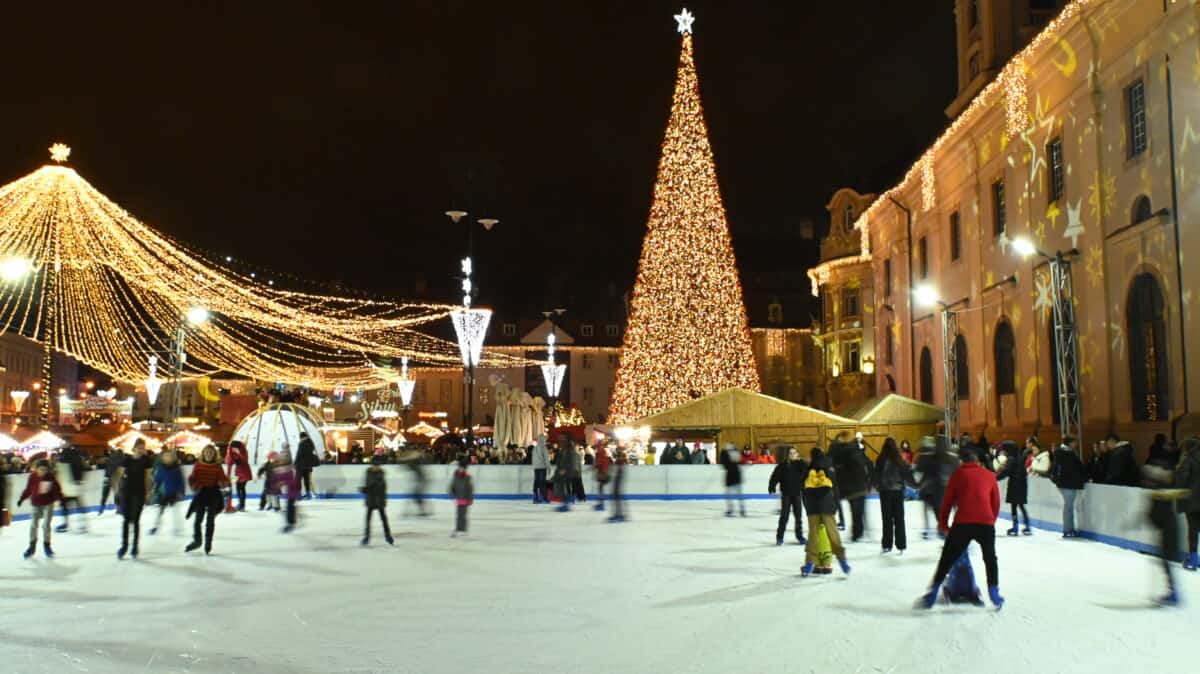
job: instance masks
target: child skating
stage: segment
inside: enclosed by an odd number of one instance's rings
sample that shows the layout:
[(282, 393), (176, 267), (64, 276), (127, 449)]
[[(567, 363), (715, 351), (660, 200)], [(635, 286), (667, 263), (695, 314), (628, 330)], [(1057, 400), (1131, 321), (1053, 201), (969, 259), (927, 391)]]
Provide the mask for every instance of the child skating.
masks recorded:
[(467, 470), (469, 464), (467, 458), (461, 458), (458, 463), (459, 467), (455, 472), (449, 490), (450, 496), (455, 499), (456, 507), (456, 527), (451, 537), (455, 537), (460, 534), (466, 535), (468, 527), (468, 508), (473, 504), (474, 492), (472, 479)]
[(835, 515), (838, 505), (834, 490), (834, 471), (831, 460), (818, 448), (813, 448), (811, 455), (811, 462), (804, 480), (804, 504), (807, 511), (810, 535), (806, 548), (806, 562), (802, 570), (802, 576), (808, 576), (813, 572), (820, 555), (819, 544), (821, 537), (818, 529), (823, 526), (833, 554), (837, 558), (843, 572), (849, 574), (851, 570), (836, 525)]
[(32, 509), (30, 529), (30, 543), (23, 556), (26, 560), (33, 556), (38, 541), (37, 532), (39, 524), (43, 527), (43, 550), (46, 557), (51, 559), (54, 555), (51, 544), (51, 526), (54, 504), (62, 499), (62, 491), (57, 479), (50, 471), (49, 462), (43, 459), (37, 462), (17, 503), (19, 508), (27, 498), (31, 503)]
[(372, 513), (378, 511), (382, 524), (386, 541), (390, 546), (395, 542), (391, 534), (386, 512), (387, 495), (386, 478), (382, 467), (377, 461), (367, 469), (364, 484), (359, 490), (365, 496), (366, 516), (364, 534), (361, 544), (365, 546), (369, 544)]
[(180, 533), (182, 526), (179, 513), (175, 506), (185, 496), (185, 488), (183, 472), (176, 453), (168, 448), (161, 455), (155, 465), (153, 472), (153, 499), (159, 507), (154, 526), (149, 531), (149, 535), (155, 535), (160, 527), (164, 512), (169, 509), (173, 514), (173, 530), (176, 535)]
[[(298, 473), (292, 462), (290, 450), (285, 447), (276, 458), (272, 470), (273, 488), (286, 499), (286, 520), (282, 532), (289, 533), (294, 530), (297, 521), (296, 502), (299, 498), (300, 482)], [(278, 503), (275, 508), (278, 510)]]

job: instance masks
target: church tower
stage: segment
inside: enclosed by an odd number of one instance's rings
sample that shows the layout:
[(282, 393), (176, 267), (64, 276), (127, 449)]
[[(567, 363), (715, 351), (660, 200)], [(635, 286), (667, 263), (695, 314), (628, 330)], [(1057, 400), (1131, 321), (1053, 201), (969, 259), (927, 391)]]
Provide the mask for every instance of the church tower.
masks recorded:
[(958, 94), (945, 111), (949, 118), (954, 119), (968, 106), (977, 93), (995, 77), (1011, 57), (1019, 51), (1051, 20), (1063, 9), (1068, 0), (955, 0), (955, 11), (957, 43)]

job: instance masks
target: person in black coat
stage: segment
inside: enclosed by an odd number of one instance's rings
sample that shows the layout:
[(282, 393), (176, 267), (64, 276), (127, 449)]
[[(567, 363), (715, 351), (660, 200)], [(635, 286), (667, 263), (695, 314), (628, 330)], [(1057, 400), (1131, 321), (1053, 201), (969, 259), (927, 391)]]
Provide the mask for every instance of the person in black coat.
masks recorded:
[[(1002, 447), (1009, 457), (1002, 472), (996, 476), (998, 481), (1008, 480), (1006, 495), (1006, 501), (1011, 507), (1012, 527), (1005, 533), (1009, 536), (1017, 536), (1020, 532), (1030, 536), (1032, 532), (1026, 507), (1028, 495), (1028, 480), (1025, 465), (1026, 459), (1030, 453), (1028, 449), (1021, 451), (1014, 441), (1004, 441)], [(1025, 527), (1021, 531), (1019, 525), (1019, 513), (1025, 516)]]
[[(83, 490), (83, 483), (87, 466), (83, 453), (75, 445), (69, 445), (60, 451), (57, 460), (60, 465), (65, 466), (67, 475), (60, 475), (60, 482), (64, 492), (62, 503), (63, 522), (56, 528), (56, 532), (65, 533), (69, 528), (69, 514), (72, 506), (82, 511), (87, 509), (80, 495)], [(82, 532), (87, 533), (86, 520)], [(69, 480), (70, 484), (65, 484)]]
[(315, 450), (315, 444), (306, 432), (301, 432), (294, 463), (297, 473), (297, 477), (304, 490), (304, 499), (311, 499), (313, 495), (312, 480), (313, 469), (320, 463)]
[(1068, 435), (1054, 453), (1051, 474), (1051, 479), (1058, 488), (1063, 499), (1063, 510), (1062, 521), (1064, 538), (1078, 537), (1079, 533), (1075, 526), (1075, 505), (1078, 494), (1085, 487), (1086, 481), (1085, 469), (1078, 455), (1078, 441)]
[(1141, 477), (1134, 454), (1132, 445), (1127, 441), (1120, 440), (1116, 434), (1110, 434), (1105, 441), (1108, 451), (1105, 480), (1107, 484), (1127, 486), (1141, 486)]
[(112, 493), (114, 497), (114, 506), (119, 508), (119, 492), (118, 485), (113, 484), (114, 476), (119, 477), (119, 471), (122, 465), (125, 455), (121, 450), (114, 448), (109, 453), (104, 469), (104, 477), (102, 487), (101, 500), (98, 515), (102, 515), (105, 510), (109, 495)]
[(922, 537), (928, 539), (931, 535), (928, 516), (932, 510), (936, 524), (946, 487), (953, 472), (958, 468), (959, 462), (943, 444), (939, 444), (933, 436), (923, 437), (914, 473), (918, 483), (918, 491), (924, 506), (923, 511), (924, 529)]
[(798, 543), (806, 545), (807, 541), (803, 534), (803, 483), (809, 465), (802, 460), (798, 451), (791, 447), (782, 447), (777, 452), (777, 464), (769, 480), (768, 492), (774, 495), (777, 485), (780, 489), (781, 508), (777, 528), (776, 545), (782, 545), (790, 513), (795, 516), (795, 536)]
[(810, 536), (806, 548), (806, 562), (802, 570), (802, 575), (807, 576), (811, 574), (819, 556), (819, 527), (824, 527), (834, 556), (838, 559), (844, 573), (848, 574), (850, 570), (840, 536), (837, 530), (834, 514), (838, 504), (834, 488), (836, 473), (831, 460), (818, 448), (813, 448), (809, 465), (804, 482), (804, 504), (807, 511)]
[(736, 495), (741, 516), (746, 516), (740, 468), (741, 454), (734, 443), (726, 443), (720, 455), (719, 460), (725, 471), (725, 480), (727, 509), (725, 513), (727, 517), (732, 517), (734, 513), (734, 499)]
[(861, 447), (855, 442), (849, 441), (846, 433), (842, 432), (830, 449), (829, 455), (837, 475), (836, 487), (840, 497), (850, 502), (852, 519), (851, 534), (852, 541), (856, 542), (863, 536), (865, 520), (865, 500), (870, 488), (871, 474), (871, 465)]
[(917, 486), (911, 469), (901, 456), (897, 443), (893, 438), (887, 437), (875, 465), (883, 528), (882, 549), (883, 553), (891, 552), (894, 542), (896, 547), (902, 554), (907, 546), (904, 505), (904, 492), (906, 486)]
[(1187, 525), (1188, 556), (1183, 565), (1186, 570), (1195, 571), (1200, 564), (1200, 558), (1197, 551), (1197, 544), (1200, 537), (1200, 437), (1193, 436), (1184, 441), (1183, 454), (1175, 470), (1175, 487), (1190, 490), (1190, 495), (1176, 502), (1177, 510), (1185, 516)]
[(376, 457), (366, 472), (364, 484), (359, 490), (364, 496), (364, 503), (366, 507), (366, 515), (364, 535), (361, 544), (365, 546), (369, 544), (372, 513), (378, 511), (381, 520), (386, 540), (389, 545), (393, 544), (394, 540), (391, 534), (386, 512), (387, 494), (386, 478), (381, 464), (381, 457)]

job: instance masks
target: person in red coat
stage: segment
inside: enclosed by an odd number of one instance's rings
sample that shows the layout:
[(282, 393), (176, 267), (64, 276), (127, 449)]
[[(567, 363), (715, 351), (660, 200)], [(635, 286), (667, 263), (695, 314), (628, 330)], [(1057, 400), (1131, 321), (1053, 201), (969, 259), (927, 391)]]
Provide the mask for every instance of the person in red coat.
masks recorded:
[(33, 555), (38, 541), (37, 530), (40, 522), (43, 528), (44, 550), (46, 558), (54, 557), (51, 545), (51, 526), (54, 504), (62, 499), (62, 489), (55, 476), (50, 470), (48, 461), (41, 459), (36, 464), (18, 501), (18, 508), (26, 499), (30, 500), (32, 508), (30, 531), (30, 543), (23, 556), (27, 559)]
[(253, 479), (253, 474), (249, 463), (247, 450), (241, 441), (234, 440), (228, 445), (225, 457), (226, 472), (230, 482), (235, 482), (239, 504), (237, 509), (240, 513), (245, 511), (246, 497), (246, 484)]
[[(938, 597), (940, 587), (952, 568), (973, 541), (978, 542), (982, 550), (990, 599), (998, 610), (1005, 603), (998, 590), (998, 564), (995, 549), (995, 522), (999, 513), (1000, 501), (998, 485), (995, 475), (979, 464), (978, 457), (973, 450), (962, 450), (963, 465), (952, 474), (946, 489), (939, 514), (938, 527), (941, 532), (947, 534), (939, 562), (929, 590), (917, 603), (918, 608), (931, 608)], [(953, 526), (949, 524), (951, 511), (956, 509)]]
[(211, 553), (216, 517), (223, 509), (222, 489), (228, 485), (229, 481), (218, 462), (217, 449), (210, 444), (202, 450), (200, 460), (195, 464), (189, 477), (189, 483), (193, 491), (193, 497), (188, 516), (195, 515), (193, 540), (185, 548), (186, 553), (201, 547), (201, 526), (204, 519), (205, 530), (203, 543), (206, 555)]

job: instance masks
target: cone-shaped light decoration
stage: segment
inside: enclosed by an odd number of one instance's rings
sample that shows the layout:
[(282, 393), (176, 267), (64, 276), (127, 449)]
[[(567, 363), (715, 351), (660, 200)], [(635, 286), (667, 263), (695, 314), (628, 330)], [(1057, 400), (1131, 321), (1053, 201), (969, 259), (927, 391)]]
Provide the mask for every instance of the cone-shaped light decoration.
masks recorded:
[(145, 383), (149, 406), (155, 405), (162, 385), (163, 381), (156, 376), (157, 364), (157, 356), (149, 356), (149, 375)]
[(678, 16), (682, 47), (671, 113), (666, 132), (615, 385), (610, 417), (614, 424), (627, 424), (652, 413), (682, 404), (693, 398), (735, 386), (757, 392), (760, 388), (738, 273), (704, 118), (693, 57), (692, 15), (685, 11)]
[(401, 377), (397, 382), (397, 384), (403, 407), (410, 407), (416, 382), (409, 377), (408, 368), (408, 357), (402, 357), (402, 364)]
[(465, 308), (451, 313), (451, 317), (458, 341), (464, 366), (479, 365), (484, 340), (492, 313), (490, 309)]
[(552, 331), (547, 338), (547, 363), (540, 365), (548, 395), (554, 398), (558, 398), (564, 378), (566, 368), (566, 364), (555, 364), (554, 358), (555, 346), (555, 335)]

